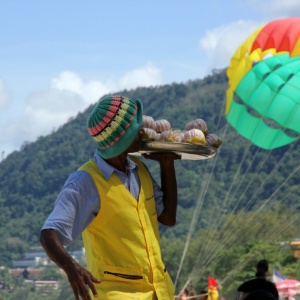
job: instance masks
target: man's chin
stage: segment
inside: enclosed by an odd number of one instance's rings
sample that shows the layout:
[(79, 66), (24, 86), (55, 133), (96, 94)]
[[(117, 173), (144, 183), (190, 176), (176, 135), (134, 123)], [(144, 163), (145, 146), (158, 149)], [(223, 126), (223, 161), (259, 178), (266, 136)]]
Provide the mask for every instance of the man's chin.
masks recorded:
[(139, 143), (132, 145), (131, 146), (128, 150), (128, 153), (138, 152), (140, 150), (141, 144)]

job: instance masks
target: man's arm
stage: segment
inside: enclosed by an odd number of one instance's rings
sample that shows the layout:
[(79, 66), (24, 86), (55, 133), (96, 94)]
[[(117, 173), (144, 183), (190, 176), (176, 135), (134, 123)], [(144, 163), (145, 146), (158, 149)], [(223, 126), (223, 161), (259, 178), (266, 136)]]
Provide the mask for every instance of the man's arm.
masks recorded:
[(176, 222), (177, 202), (177, 185), (174, 160), (181, 158), (177, 155), (172, 153), (153, 153), (149, 154), (143, 154), (144, 158), (156, 160), (160, 163), (161, 179), (161, 188), (164, 194), (163, 199), (164, 209), (158, 218), (158, 221), (164, 225), (169, 226), (174, 226)]
[(55, 230), (51, 229), (42, 229), (40, 235), (40, 242), (50, 259), (60, 267), (67, 274), (68, 280), (71, 286), (76, 300), (82, 299), (83, 300), (91, 300), (89, 293), (88, 287), (93, 291), (94, 297), (98, 297), (94, 284), (95, 283), (101, 283), (92, 274), (85, 269), (80, 266), (69, 254), (65, 249), (60, 239), (59, 234)]

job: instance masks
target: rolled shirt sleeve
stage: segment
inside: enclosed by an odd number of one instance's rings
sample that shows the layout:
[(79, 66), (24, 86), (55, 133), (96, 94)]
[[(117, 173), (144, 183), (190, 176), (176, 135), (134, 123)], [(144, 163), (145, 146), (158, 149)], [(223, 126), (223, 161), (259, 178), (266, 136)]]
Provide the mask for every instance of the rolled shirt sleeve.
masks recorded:
[(43, 229), (55, 229), (59, 234), (63, 244), (67, 245), (72, 241), (76, 239), (95, 217), (99, 211), (100, 207), (100, 201), (97, 189), (90, 175), (84, 171), (77, 171), (70, 175), (56, 201), (55, 206), (42, 228)]

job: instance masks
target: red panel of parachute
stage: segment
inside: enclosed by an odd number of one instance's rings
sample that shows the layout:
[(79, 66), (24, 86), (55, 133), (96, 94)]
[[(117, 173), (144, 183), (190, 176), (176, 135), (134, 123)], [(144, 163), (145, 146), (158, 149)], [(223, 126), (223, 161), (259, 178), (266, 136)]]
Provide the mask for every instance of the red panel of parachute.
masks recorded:
[(292, 52), (293, 49), (299, 37), (300, 33), (300, 18), (289, 18), (287, 19), (276, 20), (269, 23), (258, 33), (257, 37), (254, 41), (252, 47), (251, 52), (258, 48), (262, 48), (262, 51), (266, 50), (270, 48), (275, 48), (277, 52), (285, 51)]

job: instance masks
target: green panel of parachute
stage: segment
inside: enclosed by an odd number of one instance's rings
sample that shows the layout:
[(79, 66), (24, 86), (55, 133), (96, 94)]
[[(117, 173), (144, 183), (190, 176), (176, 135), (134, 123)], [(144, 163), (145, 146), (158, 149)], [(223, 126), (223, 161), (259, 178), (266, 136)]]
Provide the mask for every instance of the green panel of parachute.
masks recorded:
[(234, 96), (227, 118), (228, 122), (237, 130), (239, 134), (250, 140), (257, 146), (267, 150), (274, 149), (288, 144), (298, 139), (300, 131), (300, 57), (290, 58), (288, 54), (281, 54), (266, 59), (256, 63), (250, 71), (246, 74), (237, 87), (235, 91)]

